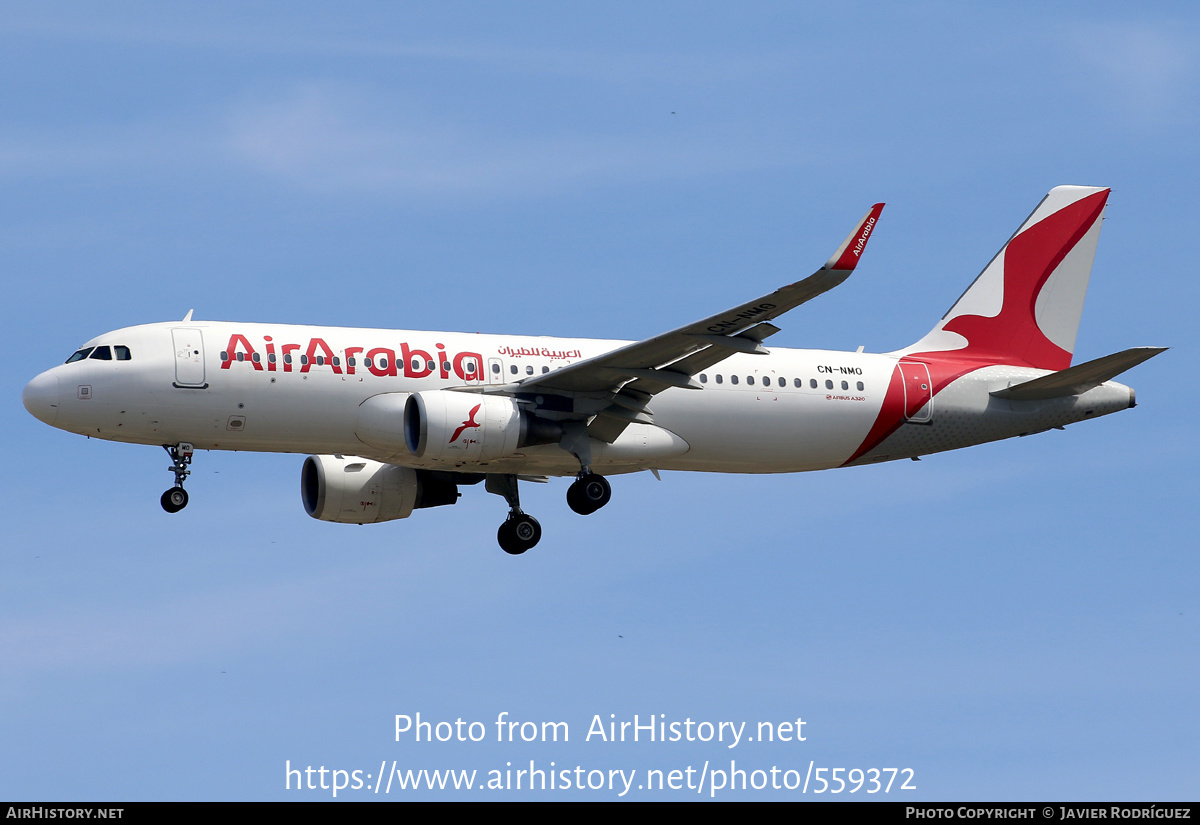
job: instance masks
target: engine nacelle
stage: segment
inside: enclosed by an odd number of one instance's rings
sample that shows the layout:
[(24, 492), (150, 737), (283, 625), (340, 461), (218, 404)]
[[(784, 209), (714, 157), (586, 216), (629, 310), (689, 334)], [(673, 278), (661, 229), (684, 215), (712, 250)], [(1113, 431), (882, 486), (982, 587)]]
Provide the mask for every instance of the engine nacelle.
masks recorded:
[(451, 463), (485, 462), (509, 455), (526, 446), (557, 442), (562, 436), (561, 425), (532, 415), (510, 397), (446, 391), (428, 391), (413, 394), (407, 399), (404, 415), (404, 433), (406, 446), (413, 455), (420, 458)]
[(399, 392), (378, 394), (365, 400), (359, 407), (355, 433), (359, 440), (372, 447), (383, 450), (389, 453), (403, 455), (406, 451), (403, 427), (405, 405), (410, 394)]
[(415, 509), (456, 503), (458, 496), (457, 485), (432, 474), (357, 457), (321, 455), (307, 457), (302, 468), (301, 491), (305, 510), (312, 517), (330, 522), (364, 524), (407, 518)]

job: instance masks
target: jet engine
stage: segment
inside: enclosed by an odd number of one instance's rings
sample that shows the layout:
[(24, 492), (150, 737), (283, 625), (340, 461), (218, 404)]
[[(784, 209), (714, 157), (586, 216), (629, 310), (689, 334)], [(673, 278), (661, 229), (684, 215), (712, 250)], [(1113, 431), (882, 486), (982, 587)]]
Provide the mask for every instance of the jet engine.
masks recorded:
[(511, 397), (447, 391), (429, 391), (412, 394), (406, 401), (404, 415), (404, 433), (406, 446), (415, 457), (448, 462), (484, 462), (512, 454), (522, 447), (558, 442), (562, 435), (561, 424), (535, 416)]
[(314, 518), (331, 522), (364, 524), (407, 518), (415, 509), (454, 504), (459, 496), (456, 483), (437, 474), (382, 463), (358, 457), (321, 455), (307, 457), (302, 468), (301, 489), (303, 504), (307, 513)]

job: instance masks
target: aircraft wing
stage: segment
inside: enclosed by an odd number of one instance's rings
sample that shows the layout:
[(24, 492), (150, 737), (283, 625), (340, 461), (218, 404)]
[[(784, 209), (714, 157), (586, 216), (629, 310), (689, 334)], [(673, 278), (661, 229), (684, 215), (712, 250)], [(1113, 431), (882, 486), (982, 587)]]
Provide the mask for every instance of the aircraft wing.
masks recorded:
[(760, 343), (779, 328), (767, 322), (841, 284), (854, 269), (885, 204), (875, 204), (826, 264), (809, 277), (781, 288), (770, 294), (680, 328), (521, 382), (520, 389), (568, 392), (606, 392), (636, 384), (636, 389), (654, 394), (670, 387), (700, 387), (690, 377), (735, 353), (766, 353)]
[(630, 421), (642, 420), (646, 404), (653, 395), (672, 387), (701, 389), (692, 376), (736, 353), (766, 354), (761, 342), (780, 329), (769, 321), (841, 284), (855, 268), (885, 204), (877, 203), (869, 211), (828, 261), (812, 275), (754, 300), (677, 329), (506, 387), (507, 392), (583, 395), (607, 401), (588, 428), (590, 436), (612, 442)]

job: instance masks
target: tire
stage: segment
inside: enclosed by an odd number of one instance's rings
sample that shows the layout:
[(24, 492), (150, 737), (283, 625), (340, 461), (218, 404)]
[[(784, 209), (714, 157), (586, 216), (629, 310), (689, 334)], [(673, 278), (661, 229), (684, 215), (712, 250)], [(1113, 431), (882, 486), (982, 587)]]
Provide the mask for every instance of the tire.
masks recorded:
[(607, 504), (611, 498), (611, 486), (603, 476), (595, 473), (588, 473), (572, 483), (567, 493), (567, 501), (569, 506), (573, 511), (582, 515), (589, 515)]
[(181, 487), (172, 487), (165, 491), (160, 498), (160, 503), (163, 509), (169, 513), (176, 513), (183, 509), (188, 504), (188, 493)]
[(510, 555), (520, 555), (536, 545), (539, 541), (541, 536), (541, 527), (535, 518), (524, 514), (506, 520), (497, 531), (497, 538), (501, 548)]

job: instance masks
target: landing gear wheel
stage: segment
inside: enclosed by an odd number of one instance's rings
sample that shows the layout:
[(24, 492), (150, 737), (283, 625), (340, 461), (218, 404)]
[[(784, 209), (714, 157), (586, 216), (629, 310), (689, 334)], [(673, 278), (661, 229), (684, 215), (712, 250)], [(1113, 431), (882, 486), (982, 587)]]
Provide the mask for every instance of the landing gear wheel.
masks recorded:
[(181, 487), (172, 487), (164, 492), (160, 499), (161, 506), (167, 513), (175, 513), (183, 509), (188, 504), (188, 493)]
[(586, 473), (573, 482), (567, 491), (567, 501), (570, 508), (575, 512), (582, 515), (589, 515), (607, 504), (611, 498), (611, 487), (604, 477), (595, 473)]
[(510, 555), (520, 555), (536, 545), (540, 539), (542, 530), (538, 521), (531, 516), (523, 514), (510, 516), (500, 527), (497, 534), (498, 541), (502, 549)]
[(188, 504), (188, 495), (183, 486), (185, 480), (190, 473), (189, 465), (191, 464), (194, 452), (194, 445), (188, 442), (181, 442), (175, 445), (163, 445), (164, 450), (168, 452), (172, 460), (172, 465), (168, 470), (174, 474), (175, 485), (164, 492), (160, 499), (161, 506), (167, 513), (176, 513), (183, 509)]

